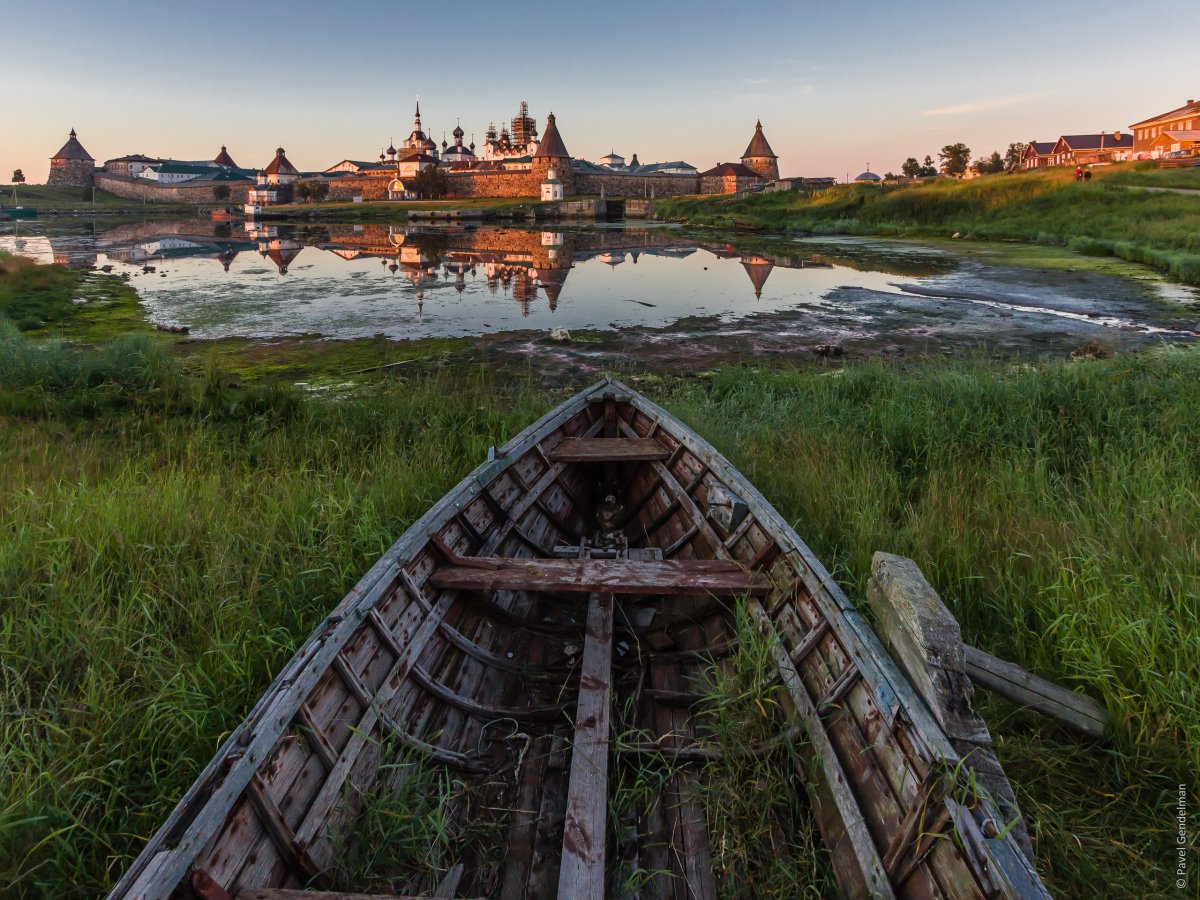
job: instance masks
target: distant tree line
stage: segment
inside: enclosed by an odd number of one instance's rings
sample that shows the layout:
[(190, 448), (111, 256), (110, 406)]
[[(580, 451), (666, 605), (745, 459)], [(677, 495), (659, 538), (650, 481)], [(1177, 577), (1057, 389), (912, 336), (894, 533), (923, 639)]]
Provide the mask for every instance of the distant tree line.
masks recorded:
[(942, 174), (954, 177), (962, 177), (970, 169), (981, 175), (994, 174), (1019, 167), (1026, 145), (1019, 142), (1010, 144), (1003, 156), (997, 150), (988, 156), (982, 156), (971, 163), (971, 150), (965, 143), (946, 144), (939, 152), (939, 165), (935, 166), (932, 156), (926, 155), (923, 161), (919, 161), (914, 157), (907, 158), (902, 166), (901, 171), (904, 176), (910, 178), (928, 177)]

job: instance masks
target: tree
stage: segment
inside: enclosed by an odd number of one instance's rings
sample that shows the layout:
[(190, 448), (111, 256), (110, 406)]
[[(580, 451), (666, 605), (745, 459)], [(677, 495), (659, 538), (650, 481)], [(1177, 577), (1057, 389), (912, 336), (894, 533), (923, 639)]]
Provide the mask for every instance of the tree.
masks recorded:
[(328, 195), (329, 189), (329, 184), (323, 181), (309, 182), (309, 196), (312, 201), (319, 202), (325, 200)]
[(938, 172), (930, 155), (925, 155), (922, 165), (918, 173), (920, 177), (927, 177), (936, 176)]
[(909, 178), (917, 178), (921, 173), (921, 166), (915, 157), (908, 157), (902, 165), (902, 174)]
[(971, 148), (960, 142), (955, 144), (944, 146), (938, 155), (941, 161), (941, 169), (945, 174), (956, 177), (960, 177), (965, 173), (970, 161)]
[(446, 177), (439, 167), (431, 165), (419, 171), (412, 181), (413, 190), (419, 198), (428, 199), (440, 199), (447, 193), (449, 185)]
[(1011, 169), (1020, 167), (1027, 147), (1026, 143), (1018, 142), (1009, 145), (1004, 158), (1006, 167)]
[(1000, 155), (998, 151), (993, 151), (989, 159), (991, 173), (996, 174), (1003, 172), (1006, 167), (1005, 159)]
[(296, 200), (307, 201), (310, 195), (310, 183), (306, 182), (299, 182), (294, 185), (293, 193)]
[(217, 202), (225, 202), (231, 197), (231, 190), (229, 186), (225, 185), (218, 185), (213, 187), (212, 191), (214, 198)]
[(970, 167), (978, 174), (982, 175), (995, 174), (1004, 171), (1005, 165), (1004, 160), (998, 152), (993, 152), (990, 156), (977, 159)]
[(22, 184), (26, 182), (26, 178), (23, 173), (22, 169), (18, 168), (13, 171), (12, 178), (12, 184)]

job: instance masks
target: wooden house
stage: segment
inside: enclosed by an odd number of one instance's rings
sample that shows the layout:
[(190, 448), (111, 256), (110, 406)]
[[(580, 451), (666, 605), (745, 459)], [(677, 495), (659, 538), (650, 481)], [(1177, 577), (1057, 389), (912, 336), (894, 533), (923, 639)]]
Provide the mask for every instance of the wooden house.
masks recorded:
[(1200, 130), (1200, 101), (1189, 99), (1186, 104), (1178, 108), (1132, 125), (1131, 130), (1134, 136), (1134, 153), (1137, 158), (1153, 158), (1162, 154), (1161, 147), (1156, 148), (1155, 142), (1166, 131), (1187, 131)]
[(1025, 152), (1022, 154), (1021, 169), (1035, 169), (1048, 167), (1054, 164), (1052, 160), (1056, 142), (1047, 142), (1031, 141), (1026, 144)]

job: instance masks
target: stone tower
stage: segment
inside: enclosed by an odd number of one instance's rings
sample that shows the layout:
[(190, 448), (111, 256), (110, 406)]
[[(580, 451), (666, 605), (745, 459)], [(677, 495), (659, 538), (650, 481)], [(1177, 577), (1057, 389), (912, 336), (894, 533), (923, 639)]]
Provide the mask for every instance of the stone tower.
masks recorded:
[(563, 194), (569, 196), (574, 194), (574, 174), (570, 155), (565, 146), (557, 128), (554, 113), (549, 113), (546, 128), (537, 150), (532, 159), (532, 176), (533, 186), (529, 193), (533, 195), (539, 195), (542, 182), (547, 180), (550, 168), (556, 169), (557, 180), (561, 182)]
[(76, 131), (71, 129), (68, 140), (63, 146), (50, 160), (50, 170), (47, 183), (51, 185), (89, 187), (93, 185), (95, 161), (77, 140)]
[(742, 163), (769, 181), (775, 181), (779, 179), (778, 159), (764, 136), (761, 121), (757, 121), (755, 132), (741, 159)]

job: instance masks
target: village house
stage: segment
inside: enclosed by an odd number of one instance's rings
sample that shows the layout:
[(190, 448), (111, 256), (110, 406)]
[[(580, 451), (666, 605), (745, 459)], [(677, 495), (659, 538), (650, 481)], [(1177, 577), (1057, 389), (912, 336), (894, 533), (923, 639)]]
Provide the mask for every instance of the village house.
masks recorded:
[(763, 180), (760, 174), (744, 164), (726, 162), (700, 173), (699, 180), (699, 192), (705, 194), (726, 194), (739, 192), (761, 184)]
[(1065, 165), (1080, 166), (1112, 163), (1132, 158), (1134, 151), (1134, 136), (1117, 131), (1111, 134), (1106, 133), (1078, 135), (1064, 135), (1059, 138), (1052, 151), (1052, 165)]
[(1134, 124), (1130, 126), (1134, 138), (1133, 151), (1137, 158), (1156, 158), (1171, 150), (1162, 150), (1178, 142), (1182, 145), (1173, 149), (1185, 149), (1182, 144), (1184, 139), (1177, 138), (1156, 144), (1157, 139), (1165, 132), (1187, 132), (1200, 130), (1200, 101), (1189, 99), (1184, 106)]
[(1200, 128), (1190, 130), (1168, 130), (1161, 132), (1151, 145), (1151, 156), (1157, 158), (1176, 152), (1195, 152), (1200, 149)]
[(1029, 141), (1026, 146), (1021, 158), (1021, 168), (1026, 170), (1044, 168), (1054, 165), (1052, 160), (1056, 142), (1049, 142)]

